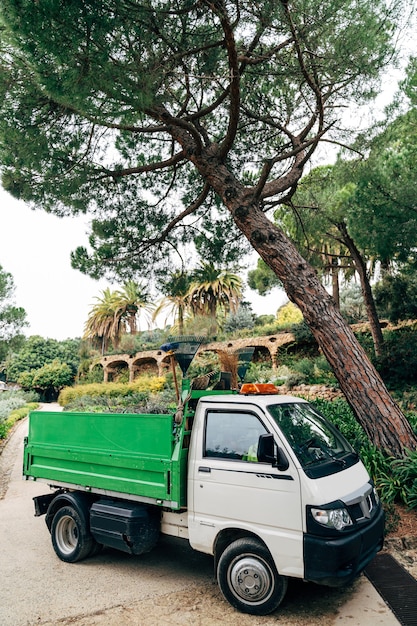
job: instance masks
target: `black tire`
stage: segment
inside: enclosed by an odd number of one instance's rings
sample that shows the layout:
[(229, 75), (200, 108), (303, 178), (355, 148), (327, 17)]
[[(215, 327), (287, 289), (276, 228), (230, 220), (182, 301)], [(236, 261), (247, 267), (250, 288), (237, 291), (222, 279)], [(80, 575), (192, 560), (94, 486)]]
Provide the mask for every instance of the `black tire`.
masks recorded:
[(90, 532), (79, 513), (74, 507), (68, 505), (61, 508), (56, 512), (53, 518), (51, 528), (51, 537), (54, 550), (58, 557), (63, 561), (73, 563), (84, 559), (92, 553), (96, 544)]
[(267, 615), (276, 610), (281, 603), (285, 595), (288, 583), (287, 578), (279, 575), (269, 552), (263, 544), (255, 539), (249, 537), (236, 540), (225, 549), (218, 562), (217, 577), (220, 588), (226, 600), (234, 607), (242, 612), (254, 615)]
[(98, 542), (93, 538), (93, 544), (89, 554), (88, 553), (88, 557), (93, 557), (101, 553), (104, 547), (103, 544), (102, 544)]

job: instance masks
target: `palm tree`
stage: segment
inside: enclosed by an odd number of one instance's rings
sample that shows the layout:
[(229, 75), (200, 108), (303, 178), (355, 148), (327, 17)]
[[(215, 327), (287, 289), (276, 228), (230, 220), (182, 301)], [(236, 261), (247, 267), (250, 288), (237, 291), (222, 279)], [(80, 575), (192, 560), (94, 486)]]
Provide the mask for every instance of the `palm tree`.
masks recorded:
[(191, 309), (195, 315), (204, 315), (215, 318), (219, 308), (226, 312), (236, 313), (242, 297), (243, 286), (240, 277), (235, 274), (229, 272), (215, 267), (212, 263), (203, 263), (193, 273), (193, 282), (190, 287), (188, 294)]
[(83, 338), (91, 340), (94, 343), (100, 343), (102, 354), (108, 349), (109, 342), (111, 341), (116, 349), (119, 345), (123, 327), (121, 316), (119, 313), (118, 298), (117, 292), (113, 292), (108, 287), (101, 292), (101, 296), (96, 297), (97, 302), (92, 308), (89, 314), (85, 327)]
[(143, 310), (149, 313), (153, 312), (153, 307), (148, 301), (148, 297), (144, 288), (132, 281), (128, 281), (120, 290), (111, 291), (108, 287), (102, 291), (100, 296), (96, 298), (97, 302), (91, 310), (85, 325), (84, 338), (90, 340), (94, 343), (100, 343), (103, 354), (108, 348), (109, 342), (112, 342), (114, 349), (118, 349), (121, 337), (126, 331), (126, 323), (134, 335), (137, 331), (136, 320), (138, 311)]
[(174, 324), (178, 329), (178, 335), (184, 335), (184, 324), (185, 316), (190, 307), (188, 294), (191, 282), (190, 275), (181, 270), (170, 273), (168, 279), (164, 281), (163, 288), (166, 294), (160, 302), (154, 312), (153, 320), (164, 311), (166, 312), (166, 319), (171, 316), (174, 318)]
[(137, 317), (142, 311), (146, 314), (153, 314), (154, 307), (149, 301), (149, 296), (145, 287), (144, 286), (133, 281), (127, 281), (120, 290), (116, 291), (119, 309), (118, 313), (122, 319), (126, 321), (132, 335), (137, 334)]

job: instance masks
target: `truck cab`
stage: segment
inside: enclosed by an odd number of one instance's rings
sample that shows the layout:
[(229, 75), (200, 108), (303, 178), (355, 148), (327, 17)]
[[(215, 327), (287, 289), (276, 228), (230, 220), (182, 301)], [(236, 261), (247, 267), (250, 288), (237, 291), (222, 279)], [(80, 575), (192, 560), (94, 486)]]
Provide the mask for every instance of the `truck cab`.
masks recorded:
[(338, 586), (351, 582), (382, 547), (383, 541), (384, 516), (376, 492), (360, 459), (346, 439), (307, 402), (298, 398), (266, 393), (258, 393), (255, 386), (247, 385), (239, 395), (220, 398), (203, 398), (199, 404), (194, 424), (190, 448), (188, 478), (188, 513), (189, 541), (195, 549), (215, 554), (217, 564), (217, 575), (224, 595), (240, 609), (247, 603), (260, 604), (266, 588), (270, 588), (270, 566), (254, 554), (254, 550), (239, 559), (230, 547), (233, 543), (242, 551), (242, 537), (267, 549), (280, 578), (295, 577), (332, 586)]

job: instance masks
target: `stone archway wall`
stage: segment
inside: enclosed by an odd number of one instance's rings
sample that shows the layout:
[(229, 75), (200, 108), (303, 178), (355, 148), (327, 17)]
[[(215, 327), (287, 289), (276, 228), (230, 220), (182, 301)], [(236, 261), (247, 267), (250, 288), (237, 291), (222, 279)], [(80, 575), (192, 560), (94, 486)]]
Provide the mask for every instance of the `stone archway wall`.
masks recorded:
[[(157, 372), (158, 376), (162, 376), (167, 370), (169, 366), (169, 358), (166, 353), (161, 350), (152, 350), (139, 352), (132, 355), (126, 354), (119, 354), (103, 356), (100, 360), (104, 374), (104, 382), (108, 382), (112, 374), (122, 367), (128, 367), (129, 373), (129, 381), (132, 382), (138, 373), (151, 370)], [(281, 347), (292, 343), (296, 340), (292, 333), (287, 332), (266, 336), (244, 338), (221, 342), (211, 342), (201, 345), (197, 353), (209, 351), (216, 352), (219, 357), (220, 363), (222, 363), (222, 355), (228, 355), (236, 353), (240, 349), (248, 347), (262, 348), (268, 352), (270, 356), (273, 369), (277, 367), (277, 362), (278, 352)]]
[(222, 353), (233, 354), (239, 350), (247, 347), (264, 348), (269, 354), (271, 359), (272, 367), (277, 368), (278, 352), (282, 346), (290, 344), (294, 342), (295, 338), (293, 334), (289, 333), (281, 333), (273, 335), (238, 339), (222, 342), (212, 342), (201, 346), (198, 352), (211, 351), (218, 353), (220, 361)]

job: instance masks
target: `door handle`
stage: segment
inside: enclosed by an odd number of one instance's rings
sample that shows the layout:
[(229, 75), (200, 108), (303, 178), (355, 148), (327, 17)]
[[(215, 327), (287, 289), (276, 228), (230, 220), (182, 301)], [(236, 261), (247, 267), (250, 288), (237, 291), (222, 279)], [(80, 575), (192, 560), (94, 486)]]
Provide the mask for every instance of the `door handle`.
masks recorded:
[(210, 473), (211, 473), (211, 468), (207, 466), (200, 466), (198, 469), (199, 472)]

